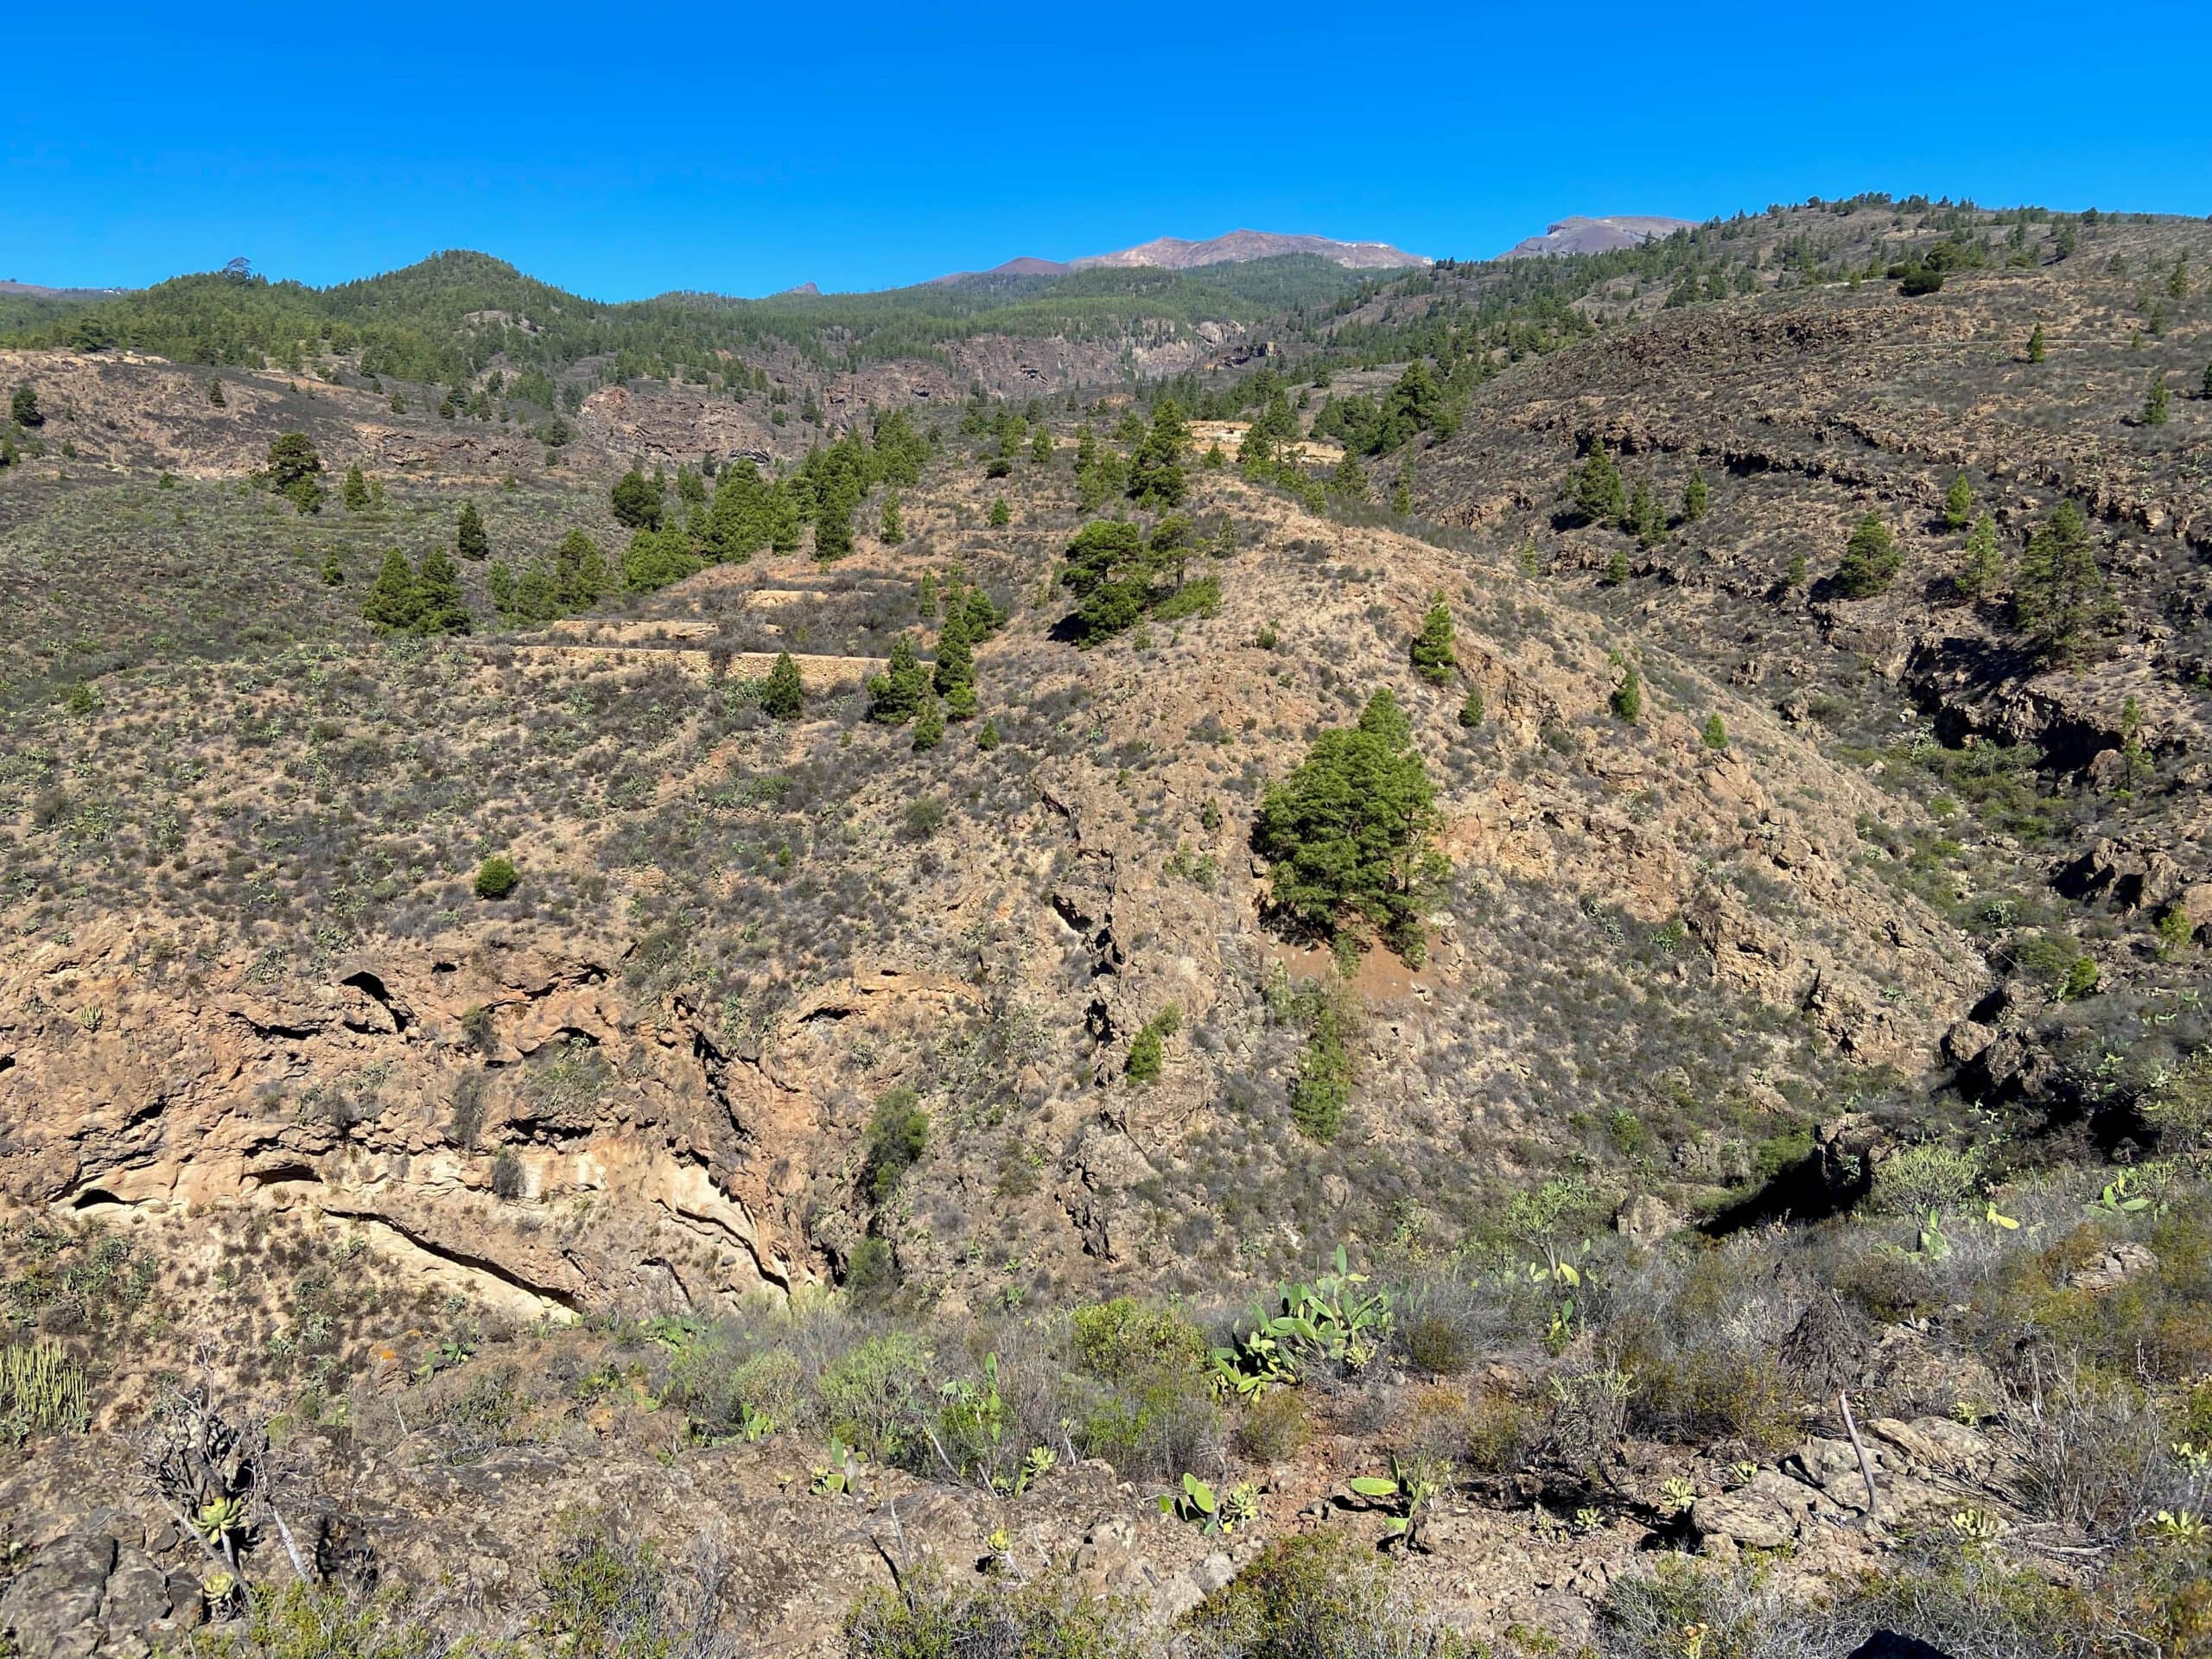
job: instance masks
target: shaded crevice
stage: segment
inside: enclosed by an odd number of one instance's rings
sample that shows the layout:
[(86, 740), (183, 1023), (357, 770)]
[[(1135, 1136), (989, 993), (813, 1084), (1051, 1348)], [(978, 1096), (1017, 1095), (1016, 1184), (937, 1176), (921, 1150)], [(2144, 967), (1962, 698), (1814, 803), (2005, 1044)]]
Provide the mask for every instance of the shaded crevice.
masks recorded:
[(536, 1283), (509, 1268), (489, 1258), (437, 1243), (386, 1214), (326, 1205), (325, 1214), (382, 1225), (416, 1249), (450, 1266), (484, 1275), (512, 1289), (551, 1303), (581, 1318), (588, 1311), (581, 1299), (570, 1292)]
[(404, 1033), (413, 1021), (413, 1016), (407, 1006), (392, 996), (379, 976), (367, 970), (360, 970), (342, 978), (339, 983), (354, 988), (385, 1007), (392, 1019), (396, 1031)]

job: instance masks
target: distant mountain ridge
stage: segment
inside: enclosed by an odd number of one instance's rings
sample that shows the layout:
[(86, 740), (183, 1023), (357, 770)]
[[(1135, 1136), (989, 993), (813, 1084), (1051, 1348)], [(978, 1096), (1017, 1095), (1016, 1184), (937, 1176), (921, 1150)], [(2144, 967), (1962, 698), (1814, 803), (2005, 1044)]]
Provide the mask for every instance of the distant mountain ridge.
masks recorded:
[(12, 279), (0, 280), (0, 296), (17, 296), (39, 299), (66, 300), (92, 300), (112, 296), (131, 291), (122, 288), (64, 288), (23, 283)]
[(1637, 246), (1646, 241), (1693, 227), (1694, 221), (1665, 216), (1644, 215), (1575, 216), (1552, 223), (1543, 235), (1527, 238), (1497, 257), (1503, 259), (1553, 257), (1611, 251)]
[(1201, 241), (1165, 236), (1127, 249), (1062, 262), (1027, 256), (1017, 257), (987, 270), (955, 272), (932, 280), (938, 284), (1027, 276), (1049, 277), (1096, 268), (1150, 268), (1179, 270), (1306, 253), (1351, 270), (1389, 270), (1419, 268), (1433, 261), (1381, 242), (1347, 242), (1312, 234), (1268, 232), (1241, 229)]

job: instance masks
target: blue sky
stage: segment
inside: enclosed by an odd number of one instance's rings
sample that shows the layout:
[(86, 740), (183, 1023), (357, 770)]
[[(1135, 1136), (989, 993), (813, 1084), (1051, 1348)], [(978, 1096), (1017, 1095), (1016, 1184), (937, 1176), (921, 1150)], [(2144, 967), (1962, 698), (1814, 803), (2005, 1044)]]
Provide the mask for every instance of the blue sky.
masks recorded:
[(2038, 3), (1612, 6), (1018, 6), (458, 7), (317, 8), (241, 2), (221, 8), (27, 4), (0, 31), (0, 276), (60, 284), (139, 284), (245, 254), (264, 273), (322, 283), (403, 265), (444, 246), (482, 248), (556, 283), (607, 300), (688, 288), (756, 295), (813, 279), (827, 289), (883, 287), (1026, 253), (1065, 258), (1168, 234), (1202, 237), (1241, 226), (1386, 240), (1433, 256), (1484, 257), (1568, 213), (1719, 213), (1866, 189), (2212, 214), (2212, 135), (2202, 117), (2212, 49), (2201, 8), (2151, 0), (2115, 15)]

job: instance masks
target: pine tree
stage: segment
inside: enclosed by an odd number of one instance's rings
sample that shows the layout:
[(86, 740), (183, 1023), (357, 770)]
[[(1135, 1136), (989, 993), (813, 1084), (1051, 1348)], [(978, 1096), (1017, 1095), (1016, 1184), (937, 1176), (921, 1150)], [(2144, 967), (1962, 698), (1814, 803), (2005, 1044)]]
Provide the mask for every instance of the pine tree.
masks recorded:
[(1269, 861), (1270, 905), (1301, 928), (1329, 938), (1358, 924), (1371, 928), (1411, 961), (1419, 959), (1424, 943), (1424, 917), (1446, 869), (1431, 845), (1439, 823), (1433, 785), (1412, 742), (1408, 722), (1387, 688), (1372, 696), (1354, 728), (1325, 731), (1287, 779), (1265, 792), (1253, 834), (1256, 849)]
[(456, 549), (461, 557), (480, 563), (489, 556), (490, 546), (487, 532), (475, 503), (465, 501), (459, 515), (456, 531)]
[(2020, 558), (2012, 600), (2016, 621), (2039, 659), (2054, 664), (2078, 660), (2089, 655), (2097, 632), (2112, 623), (2118, 613), (2084, 518), (2072, 501), (2063, 501), (2033, 535)]
[(281, 435), (270, 445), (265, 478), (270, 490), (291, 500), (301, 513), (318, 512), (326, 496), (319, 475), (323, 472), (323, 461), (307, 435), (296, 432)]
[(1484, 700), (1479, 687), (1470, 685), (1458, 715), (1458, 722), (1463, 728), (1474, 729), (1482, 724), (1485, 715)]
[(434, 546), (424, 553), (416, 573), (416, 595), (419, 607), (414, 631), (429, 635), (469, 633), (473, 623), (461, 587), (458, 568), (442, 548)]
[(1888, 528), (1878, 516), (1869, 512), (1853, 531), (1835, 577), (1842, 593), (1853, 599), (1869, 598), (1885, 592), (1901, 569), (1902, 556)]
[(871, 699), (869, 718), (882, 723), (900, 724), (912, 718), (930, 689), (930, 672), (922, 666), (909, 637), (902, 633), (893, 642), (886, 673), (871, 677), (867, 683)]
[(1410, 452), (1400, 466), (1395, 480), (1390, 502), (1392, 512), (1401, 517), (1409, 516), (1412, 511), (1412, 486), (1414, 476), (1414, 461)]
[(1201, 465), (1207, 470), (1221, 470), (1226, 467), (1227, 458), (1219, 442), (1217, 441), (1211, 444), (1208, 449), (1201, 458)]
[(1626, 513), (1626, 500), (1621, 478), (1602, 442), (1597, 442), (1577, 476), (1574, 487), (1574, 502), (1578, 512), (1586, 524), (1608, 527), (1619, 524)]
[(2027, 346), (2027, 360), (2031, 364), (2039, 364), (2046, 360), (2047, 350), (2044, 334), (2042, 324), (2038, 321), (2033, 326)]
[(852, 500), (848, 500), (842, 491), (832, 491), (814, 513), (814, 557), (826, 564), (852, 553)]
[(1630, 579), (1631, 570), (1630, 561), (1626, 549), (1617, 546), (1610, 552), (1602, 580), (1605, 585), (1614, 587), (1624, 585)]
[(1710, 715), (1703, 728), (1702, 740), (1706, 748), (1716, 751), (1725, 750), (1728, 746), (1728, 738), (1722, 715), (1716, 711)]
[(1447, 684), (1457, 669), (1453, 623), (1443, 593), (1434, 594), (1420, 633), (1414, 638), (1410, 649), (1411, 661), (1418, 675), (1433, 684)]
[(10, 399), (10, 418), (15, 425), (27, 429), (35, 429), (43, 424), (45, 417), (39, 407), (35, 389), (29, 384), (22, 384), (16, 388)]
[(974, 663), (965, 607), (954, 608), (941, 631), (931, 672), (932, 689), (944, 702), (953, 718), (968, 718), (975, 712)]
[(1033, 434), (1030, 448), (1030, 459), (1036, 465), (1049, 465), (1053, 458), (1053, 444), (1049, 431), (1040, 424)]
[(1001, 738), (995, 721), (987, 719), (978, 731), (976, 738), (977, 748), (987, 752), (994, 750), (1001, 745)]
[(773, 718), (786, 721), (798, 718), (804, 704), (802, 677), (788, 651), (780, 652), (762, 686), (760, 700), (762, 709)]
[(604, 556), (595, 542), (582, 531), (570, 531), (556, 550), (553, 575), (556, 602), (561, 610), (570, 612), (584, 609), (606, 595), (613, 585)]
[(887, 493), (883, 505), (880, 534), (880, 539), (887, 545), (899, 545), (905, 540), (899, 500), (897, 492)]
[(1993, 516), (1985, 512), (1976, 518), (1967, 535), (1957, 581), (1960, 592), (1969, 600), (1979, 601), (1992, 597), (2002, 584), (2004, 576), (2004, 562)]
[(337, 586), (343, 585), (345, 579), (344, 569), (335, 551), (326, 554), (323, 563), (322, 578), (327, 586)]
[(2151, 426), (2163, 426), (2169, 419), (2170, 393), (2164, 374), (2162, 371), (2154, 374), (2145, 402), (2143, 416), (2144, 424)]
[(639, 468), (633, 467), (613, 486), (609, 494), (613, 515), (619, 524), (631, 530), (658, 530), (663, 519), (662, 490), (654, 483), (647, 480)]
[(925, 753), (933, 749), (942, 742), (945, 731), (945, 716), (943, 706), (934, 696), (925, 696), (914, 719), (912, 747), (917, 753)]
[(1003, 496), (995, 499), (989, 510), (988, 518), (992, 528), (1004, 528), (1009, 525), (1011, 518), (1010, 510)]
[(1628, 526), (1642, 547), (1648, 549), (1656, 546), (1666, 539), (1665, 518), (1647, 481), (1640, 477), (1637, 482), (1627, 513)]
[(1683, 495), (1683, 516), (1687, 522), (1696, 522), (1704, 517), (1709, 507), (1708, 485), (1701, 471), (1694, 470), (1685, 486)]
[(212, 406), (219, 408), (226, 406), (220, 380), (217, 378), (210, 381), (208, 386), (208, 402)]
[(1640, 721), (1643, 708), (1643, 693), (1640, 672), (1633, 663), (1625, 664), (1622, 680), (1611, 694), (1611, 706), (1614, 714), (1624, 722), (1635, 723)]
[(1330, 493), (1346, 501), (1363, 503), (1368, 498), (1369, 479), (1356, 454), (1347, 450), (1337, 465), (1328, 487)]
[(1944, 519), (1947, 528), (1955, 531), (1966, 529), (1972, 518), (1973, 497), (1970, 484), (1965, 474), (1961, 472), (1955, 474), (1948, 490), (1944, 503)]
[(386, 632), (414, 632), (422, 612), (413, 569), (401, 550), (394, 546), (385, 553), (378, 577), (364, 601), (362, 616), (371, 626)]
[(404, 397), (399, 391), (394, 390), (391, 396), (389, 404), (390, 412), (396, 414), (404, 414), (406, 407)]
[(372, 499), (367, 482), (358, 463), (349, 467), (341, 486), (341, 501), (347, 512), (361, 512), (369, 506)]
[(1169, 397), (1157, 405), (1150, 430), (1145, 434), (1131, 457), (1128, 494), (1140, 507), (1164, 512), (1182, 505), (1188, 489), (1182, 461), (1190, 440), (1181, 406)]

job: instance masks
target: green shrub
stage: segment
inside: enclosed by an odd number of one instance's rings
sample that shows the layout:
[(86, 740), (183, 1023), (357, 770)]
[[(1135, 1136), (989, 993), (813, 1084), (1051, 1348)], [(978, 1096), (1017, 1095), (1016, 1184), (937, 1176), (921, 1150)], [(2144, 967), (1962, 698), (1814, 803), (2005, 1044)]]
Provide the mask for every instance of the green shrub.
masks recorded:
[(849, 1255), (842, 1283), (845, 1289), (857, 1298), (871, 1300), (895, 1287), (900, 1281), (896, 1255), (888, 1240), (870, 1235), (857, 1241)]
[(1274, 1541), (1247, 1564), (1228, 1585), (1207, 1596), (1183, 1621), (1192, 1659), (1358, 1659), (1381, 1653), (1411, 1659), (1461, 1652), (1457, 1640), (1430, 1625), (1398, 1579), (1395, 1566), (1343, 1530), (1330, 1529)]
[(1133, 1382), (1163, 1372), (1198, 1370), (1208, 1357), (1208, 1343), (1196, 1325), (1180, 1309), (1149, 1305), (1127, 1296), (1076, 1307), (1071, 1316), (1071, 1342), (1079, 1362), (1095, 1375), (1115, 1382)]
[(963, 1659), (966, 1656), (995, 1656), (1001, 1659), (1140, 1659), (1138, 1625), (1130, 1609), (1114, 1599), (1090, 1599), (1057, 1576), (1014, 1585), (990, 1583), (974, 1588), (954, 1587), (933, 1565), (909, 1573), (900, 1587), (871, 1589), (855, 1601), (843, 1630), (846, 1659)]
[(1258, 1464), (1272, 1465), (1294, 1454), (1310, 1442), (1313, 1435), (1312, 1423), (1305, 1404), (1295, 1389), (1272, 1389), (1251, 1404), (1236, 1425), (1235, 1438), (1237, 1448), (1248, 1459)]
[(1132, 1040), (1125, 1067), (1125, 1076), (1132, 1084), (1148, 1084), (1158, 1080), (1164, 1066), (1164, 1041), (1179, 1028), (1179, 1009), (1172, 1003), (1146, 1024)]
[(474, 891), (480, 898), (494, 900), (508, 897), (518, 885), (519, 873), (516, 865), (505, 855), (496, 855), (487, 858), (480, 864), (474, 878)]
[(399, 1592), (363, 1597), (337, 1587), (293, 1581), (280, 1586), (264, 1581), (246, 1592), (245, 1617), (211, 1632), (197, 1632), (188, 1647), (157, 1643), (155, 1651), (165, 1656), (185, 1653), (213, 1659), (442, 1659), (457, 1650), (442, 1619), (414, 1616)]
[(1472, 1356), (1465, 1333), (1452, 1321), (1432, 1315), (1417, 1320), (1407, 1327), (1405, 1340), (1408, 1361), (1415, 1367), (1433, 1376), (1452, 1376), (1465, 1370)]
[(865, 1132), (861, 1179), (862, 1189), (872, 1202), (880, 1205), (889, 1199), (906, 1172), (920, 1159), (927, 1145), (930, 1119), (912, 1087), (898, 1084), (879, 1097)]
[(744, 1433), (748, 1423), (787, 1426), (796, 1418), (802, 1370), (797, 1355), (787, 1346), (770, 1346), (752, 1353), (726, 1333), (680, 1346), (671, 1362), (669, 1381), (662, 1398), (687, 1413), (695, 1435), (707, 1440), (724, 1439)]
[(823, 1370), (816, 1385), (817, 1401), (827, 1431), (876, 1461), (896, 1464), (927, 1444), (920, 1431), (923, 1402), (933, 1400), (927, 1373), (932, 1355), (915, 1333), (896, 1330), (861, 1342)]
[(1289, 1096), (1293, 1125), (1307, 1139), (1325, 1146), (1340, 1132), (1351, 1095), (1352, 1067), (1350, 1041), (1355, 1017), (1347, 995), (1340, 994), (1315, 998), (1306, 1048)]

